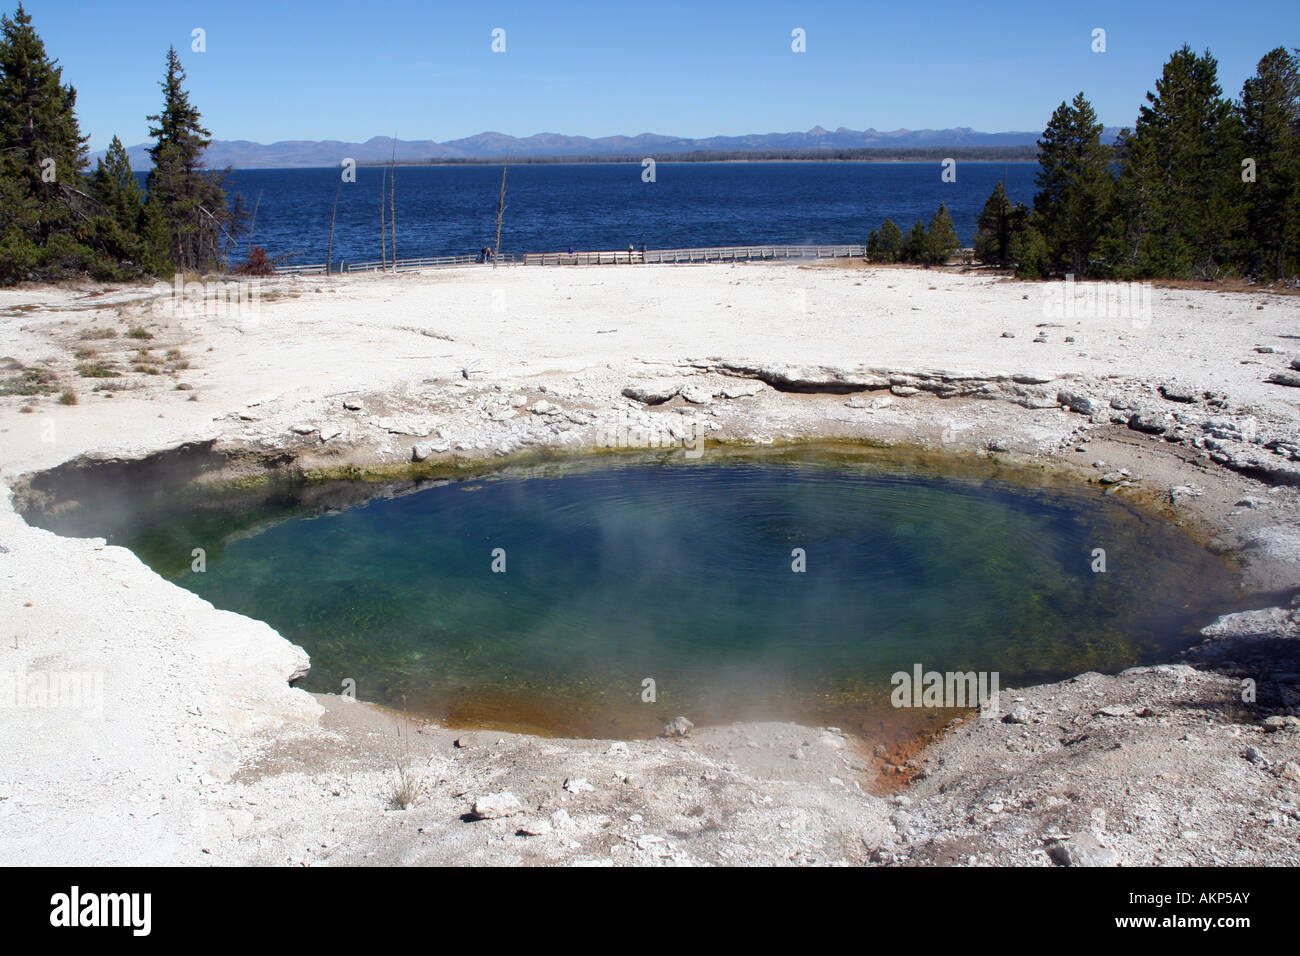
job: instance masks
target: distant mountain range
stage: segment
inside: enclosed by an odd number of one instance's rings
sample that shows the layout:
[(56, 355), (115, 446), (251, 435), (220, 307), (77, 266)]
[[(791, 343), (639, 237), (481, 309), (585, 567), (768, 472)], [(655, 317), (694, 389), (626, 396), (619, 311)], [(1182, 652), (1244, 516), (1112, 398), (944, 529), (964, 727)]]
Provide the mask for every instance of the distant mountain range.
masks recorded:
[[(1041, 134), (1037, 132), (980, 132), (967, 128), (880, 131), (873, 129), (858, 131), (842, 127), (832, 131), (817, 127), (804, 132), (775, 133), (693, 139), (648, 133), (632, 136), (585, 137), (543, 133), (521, 138), (495, 132), (485, 132), (466, 138), (439, 143), (431, 140), (396, 140), (396, 157), (399, 162), (571, 156), (651, 156), (658, 158), (684, 153), (727, 152), (801, 151), (885, 148), (977, 148), (1033, 146)], [(387, 162), (394, 153), (393, 137), (375, 136), (361, 144), (336, 141), (286, 141), (264, 144), (243, 140), (213, 140), (203, 160), (209, 168), (296, 168), (333, 166), (350, 157), (360, 164)], [(149, 169), (148, 143), (127, 148), (133, 169)], [(1112, 141), (1119, 128), (1105, 128), (1103, 140)], [(103, 155), (102, 151), (92, 155), (92, 161)]]

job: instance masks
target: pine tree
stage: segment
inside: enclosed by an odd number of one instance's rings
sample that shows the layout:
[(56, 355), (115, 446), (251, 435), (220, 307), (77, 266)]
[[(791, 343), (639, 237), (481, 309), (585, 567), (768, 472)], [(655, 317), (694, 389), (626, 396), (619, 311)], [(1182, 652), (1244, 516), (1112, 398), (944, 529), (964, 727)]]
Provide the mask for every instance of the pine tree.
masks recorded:
[(869, 235), (867, 247), (867, 257), (871, 262), (890, 263), (898, 261), (903, 245), (903, 234), (896, 224), (890, 219), (886, 219), (878, 231), (873, 230)]
[(1244, 233), (1245, 197), (1240, 187), (1241, 125), (1229, 102), (1222, 98), (1217, 79), (1217, 61), (1208, 53), (1197, 56), (1185, 44), (1165, 65), (1154, 92), (1149, 92), (1132, 133), (1124, 135), (1118, 152), (1121, 168), (1118, 185), (1116, 239), (1108, 245), (1123, 251), (1117, 266), (1124, 274), (1176, 277), (1214, 277), (1231, 264), (1239, 251)]
[(0, 282), (13, 282), (27, 277), (50, 278), (82, 271), (99, 272), (96, 253), (85, 243), (91, 227), (93, 203), (83, 190), (82, 172), (87, 164), (86, 138), (81, 135), (75, 113), (76, 89), (62, 83), (62, 68), (48, 55), (21, 2), (13, 18), (0, 16)]
[(199, 271), (224, 267), (224, 252), (231, 238), (230, 227), (234, 225), (228, 206), (224, 186), (225, 174), (204, 170), (201, 166), (202, 154), (210, 143), (210, 133), (200, 125), (200, 114), (193, 106), (183, 85), (185, 73), (173, 46), (168, 53), (165, 79), (159, 84), (163, 90), (163, 106), (160, 113), (146, 117), (154, 124), (149, 131), (156, 143), (149, 150), (154, 165), (147, 182), (150, 223), (166, 233), (169, 258), (178, 269)]
[(1241, 119), (1244, 157), (1254, 161), (1255, 182), (1242, 181), (1238, 187), (1245, 196), (1245, 234), (1242, 251), (1244, 271), (1271, 280), (1295, 273), (1300, 266), (1300, 80), (1300, 59), (1281, 46), (1267, 53), (1258, 63), (1256, 74), (1245, 81), (1237, 113)]
[(1063, 101), (1055, 111), (1038, 144), (1040, 171), (1036, 180), (1038, 191), (1033, 202), (1038, 228), (1047, 247), (1049, 268), (1066, 270), (1080, 277), (1099, 271), (1092, 256), (1103, 230), (1113, 187), (1110, 171), (1111, 151), (1100, 142), (1103, 126), (1081, 91), (1069, 105)]
[(900, 261), (918, 263), (926, 262), (928, 254), (928, 244), (925, 224), (919, 218), (904, 237), (899, 257)]
[(1032, 224), (1032, 214), (1026, 223), (1013, 234), (1010, 246), (1010, 257), (1016, 264), (1016, 277), (1023, 279), (1042, 279), (1047, 277), (1051, 269), (1047, 242), (1040, 231)]
[(108, 215), (121, 227), (134, 233), (139, 233), (143, 216), (143, 196), (131, 167), (126, 151), (116, 134), (112, 139), (104, 158), (100, 159), (90, 181), (90, 192), (100, 203)]
[(940, 206), (930, 222), (925, 240), (925, 261), (937, 265), (945, 264), (951, 256), (959, 247), (959, 242), (954, 225), (945, 204), (941, 202)]
[(89, 181), (89, 192), (99, 204), (100, 214), (96, 221), (96, 235), (98, 242), (112, 258), (120, 263), (118, 273), (124, 278), (146, 274), (170, 275), (166, 242), (146, 214), (143, 194), (120, 139), (114, 136), (104, 157), (99, 162)]
[(982, 262), (1005, 268), (1013, 263), (1011, 248), (1013, 238), (1024, 226), (1029, 209), (1022, 203), (1012, 205), (1005, 191), (1004, 185), (1000, 180), (986, 202), (977, 220), (977, 231), (974, 243), (974, 257)]

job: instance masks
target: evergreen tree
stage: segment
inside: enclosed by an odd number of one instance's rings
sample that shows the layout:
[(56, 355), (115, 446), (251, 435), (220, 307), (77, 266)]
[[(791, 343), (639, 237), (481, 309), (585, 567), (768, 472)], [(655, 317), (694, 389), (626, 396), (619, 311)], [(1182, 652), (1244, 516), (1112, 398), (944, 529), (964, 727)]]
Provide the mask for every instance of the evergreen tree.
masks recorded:
[(1115, 239), (1107, 246), (1120, 251), (1119, 270), (1131, 276), (1214, 277), (1233, 261), (1242, 244), (1246, 206), (1240, 178), (1242, 151), (1240, 122), (1217, 83), (1217, 62), (1208, 52), (1198, 57), (1185, 44), (1165, 65), (1154, 92), (1149, 92), (1132, 133), (1123, 135), (1118, 152), (1120, 162)]
[(147, 181), (149, 226), (165, 232), (169, 258), (178, 269), (199, 271), (224, 267), (224, 252), (232, 238), (230, 230), (234, 225), (228, 206), (224, 187), (225, 175), (201, 168), (202, 155), (210, 142), (210, 133), (200, 125), (200, 114), (193, 106), (183, 85), (185, 74), (174, 47), (169, 49), (164, 80), (160, 84), (164, 94), (161, 113), (147, 117), (151, 121), (150, 134), (156, 141), (149, 151), (154, 164)]
[(99, 202), (106, 213), (121, 227), (132, 232), (139, 232), (143, 215), (143, 196), (122, 143), (118, 137), (114, 135), (104, 158), (100, 159), (90, 179), (90, 192)]
[(1082, 92), (1069, 104), (1062, 102), (1055, 111), (1038, 144), (1040, 169), (1036, 182), (1038, 189), (1034, 202), (1037, 227), (1047, 247), (1050, 268), (1067, 270), (1080, 277), (1097, 271), (1093, 261), (1093, 253), (1103, 229), (1113, 187), (1110, 171), (1111, 151), (1100, 142), (1102, 125)]
[(898, 261), (903, 247), (903, 234), (896, 224), (890, 219), (886, 219), (878, 232), (873, 230), (868, 238), (867, 251), (867, 257), (871, 262), (890, 263)]
[(1027, 222), (1013, 234), (1010, 245), (1010, 259), (1016, 263), (1016, 277), (1023, 279), (1045, 279), (1051, 270), (1047, 243), (1040, 230), (1033, 225), (1031, 216)]
[(1242, 126), (1244, 157), (1254, 161), (1255, 182), (1242, 182), (1239, 187), (1245, 195), (1245, 239), (1242, 250), (1244, 270), (1263, 278), (1274, 279), (1294, 274), (1300, 266), (1300, 59), (1280, 46), (1260, 59), (1255, 75), (1245, 81), (1238, 111)]
[(954, 225), (945, 204), (941, 202), (940, 206), (930, 222), (925, 240), (925, 261), (938, 265), (943, 265), (960, 246)]
[(917, 263), (927, 262), (928, 250), (928, 244), (925, 224), (919, 218), (904, 237), (899, 257), (901, 261)]
[(104, 158), (100, 159), (89, 183), (89, 192), (99, 204), (100, 214), (96, 222), (96, 233), (99, 241), (110, 255), (121, 263), (119, 271), (123, 276), (147, 273), (169, 275), (171, 271), (166, 252), (166, 242), (146, 215), (144, 197), (120, 139), (114, 136)]
[(1004, 267), (1010, 266), (1014, 262), (1011, 251), (1012, 240), (1016, 233), (1024, 228), (1029, 209), (1022, 203), (1012, 205), (1006, 194), (1004, 184), (1000, 181), (988, 198), (977, 220), (977, 231), (974, 243), (974, 257), (984, 263)]
[(0, 16), (0, 282), (13, 282), (27, 277), (50, 278), (81, 271), (99, 272), (96, 254), (86, 243), (91, 224), (91, 200), (82, 190), (82, 171), (87, 164), (86, 138), (81, 135), (75, 113), (76, 89), (62, 83), (61, 67), (46, 54), (44, 45), (20, 2), (14, 17)]

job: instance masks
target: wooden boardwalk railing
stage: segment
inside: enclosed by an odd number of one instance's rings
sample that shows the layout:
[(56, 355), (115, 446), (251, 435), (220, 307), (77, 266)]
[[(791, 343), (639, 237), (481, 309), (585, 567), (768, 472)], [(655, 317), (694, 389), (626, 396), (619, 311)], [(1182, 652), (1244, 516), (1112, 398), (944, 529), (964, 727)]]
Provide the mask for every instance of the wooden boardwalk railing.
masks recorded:
[[(759, 260), (814, 259), (863, 257), (866, 248), (859, 244), (834, 245), (768, 245), (663, 249), (640, 251), (583, 251), (571, 253), (546, 253), (504, 254), (497, 259), (500, 265), (537, 265), (544, 266), (630, 264), (662, 264), (724, 262)], [(480, 256), (472, 254), (405, 259), (389, 262), (340, 263), (333, 271), (337, 273), (346, 272), (406, 271), (474, 265), (481, 262)], [(324, 275), (327, 267), (323, 264), (276, 266), (276, 274)]]

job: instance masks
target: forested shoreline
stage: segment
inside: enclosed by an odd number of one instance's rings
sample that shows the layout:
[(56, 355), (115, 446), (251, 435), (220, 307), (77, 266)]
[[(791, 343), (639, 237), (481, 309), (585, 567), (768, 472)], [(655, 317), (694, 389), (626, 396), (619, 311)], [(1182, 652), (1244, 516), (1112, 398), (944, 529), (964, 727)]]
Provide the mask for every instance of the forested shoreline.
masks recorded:
[[(1036, 148), (1040, 168), (1032, 205), (1011, 202), (1002, 183), (994, 189), (978, 218), (973, 257), (986, 264), (1014, 270), (1022, 279), (1046, 277), (1295, 280), (1300, 271), (1300, 52), (1279, 47), (1265, 54), (1235, 101), (1223, 97), (1214, 56), (1183, 47), (1170, 56), (1131, 129), (1124, 128), (1113, 146), (1102, 142), (1103, 127), (1083, 92), (1056, 108)], [(62, 81), (62, 68), (49, 56), (21, 3), (13, 17), (0, 17), (0, 285), (83, 277), (119, 282), (184, 272), (228, 272), (249, 218), (242, 196), (227, 196), (229, 171), (206, 170), (201, 159), (212, 138), (184, 87), (185, 71), (173, 47), (166, 54), (160, 111), (149, 116), (151, 167), (142, 190), (118, 136), (92, 171), (75, 110), (77, 91)], [(905, 232), (889, 219), (867, 237), (867, 257), (874, 262), (946, 263), (959, 246), (951, 218), (943, 202), (928, 224), (919, 220)], [(969, 150), (889, 149), (890, 155), (936, 158), (941, 151), (970, 160)], [(250, 247), (237, 270), (267, 272), (265, 252)], [(790, 159), (759, 153), (710, 155), (710, 161)], [(849, 149), (824, 158), (851, 158)]]
[[(1032, 206), (1011, 203), (1001, 183), (994, 189), (979, 217), (973, 257), (987, 264), (1014, 269), (1019, 277), (1220, 279), (1295, 280), (1300, 270), (1300, 53), (1277, 47), (1262, 58), (1236, 101), (1225, 99), (1217, 78), (1217, 62), (1209, 51), (1198, 55), (1185, 45), (1171, 56), (1131, 129), (1123, 129), (1113, 147), (1101, 143), (1102, 126), (1083, 92), (1057, 107), (1039, 143), (1037, 190)], [(906, 236), (889, 220), (868, 237), (868, 257), (877, 262), (937, 262), (947, 246), (946, 212), (941, 207), (929, 229), (941, 232), (932, 238), (919, 220)]]

